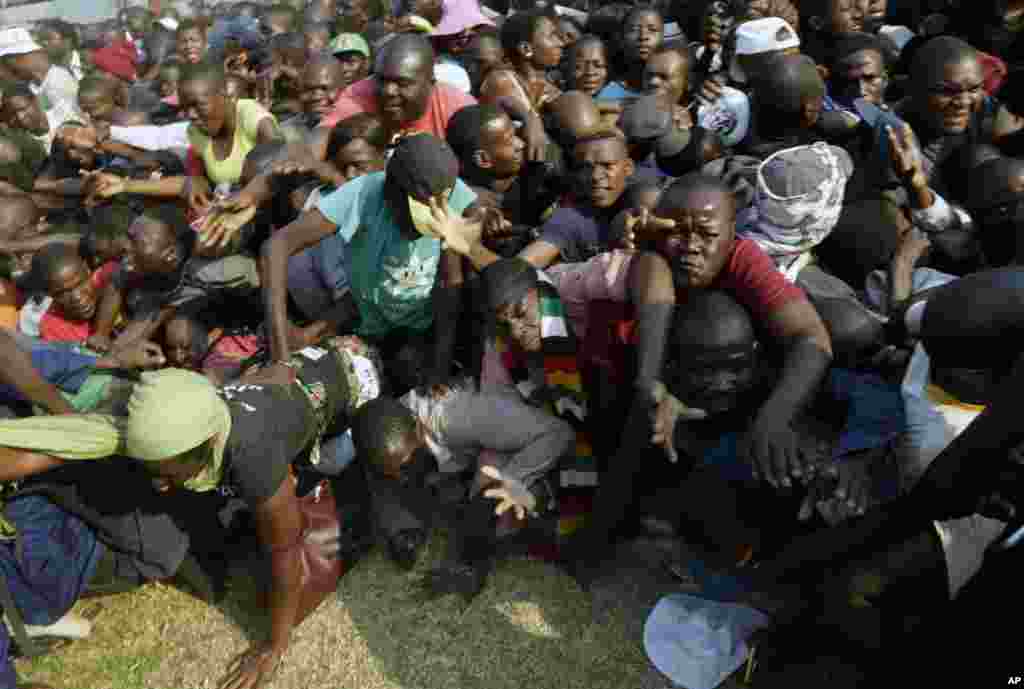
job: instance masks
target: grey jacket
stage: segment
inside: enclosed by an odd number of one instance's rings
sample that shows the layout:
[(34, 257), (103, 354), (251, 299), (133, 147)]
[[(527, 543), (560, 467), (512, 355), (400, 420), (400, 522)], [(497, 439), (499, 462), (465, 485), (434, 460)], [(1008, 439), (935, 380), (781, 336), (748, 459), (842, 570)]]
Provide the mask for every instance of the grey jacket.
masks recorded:
[(526, 404), (517, 390), (500, 386), (480, 391), (470, 379), (445, 387), (422, 391), (413, 390), (401, 399), (402, 404), (411, 409), (428, 430), (428, 443), (437, 458), (441, 471), (452, 472), (475, 466), (480, 462), (498, 465), (505, 475), (529, 484), (553, 468), (557, 461), (572, 449), (575, 442), (575, 432), (569, 424), (545, 411)]

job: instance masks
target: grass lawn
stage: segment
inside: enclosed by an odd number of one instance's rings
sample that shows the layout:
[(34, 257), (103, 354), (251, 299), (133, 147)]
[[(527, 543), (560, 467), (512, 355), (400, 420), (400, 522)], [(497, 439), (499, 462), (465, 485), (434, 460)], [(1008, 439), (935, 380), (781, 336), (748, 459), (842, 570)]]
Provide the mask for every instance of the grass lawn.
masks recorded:
[[(402, 573), (381, 553), (373, 551), (342, 579), (336, 596), (328, 599), (296, 632), (283, 667), (270, 686), (282, 689), (666, 689), (672, 684), (649, 665), (642, 647), (642, 623), (651, 605), (662, 594), (679, 588), (654, 568), (636, 561), (599, 584), (589, 596), (578, 589), (573, 581), (546, 563), (520, 559), (501, 562), (482, 594), (469, 606), (452, 596), (426, 602), (418, 598), (417, 578), (442, 554), (440, 538), (434, 538), (415, 572)], [(64, 689), (213, 689), (231, 659), (248, 646), (248, 636), (264, 634), (266, 622), (259, 610), (251, 577), (236, 571), (227, 600), (215, 608), (172, 586), (154, 583), (131, 593), (80, 602), (78, 610), (94, 620), (93, 636), (39, 659), (18, 661), (19, 676)]]

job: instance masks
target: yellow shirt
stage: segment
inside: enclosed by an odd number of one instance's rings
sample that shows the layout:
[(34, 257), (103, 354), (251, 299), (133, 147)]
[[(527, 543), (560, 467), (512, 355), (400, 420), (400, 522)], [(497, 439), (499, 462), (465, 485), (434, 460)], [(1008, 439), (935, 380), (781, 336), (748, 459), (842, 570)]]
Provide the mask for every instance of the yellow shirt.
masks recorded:
[(213, 185), (228, 184), (236, 184), (240, 181), (244, 162), (247, 155), (257, 145), (259, 124), (266, 118), (271, 118), (276, 126), (274, 116), (255, 100), (239, 99), (236, 106), (236, 124), (231, 151), (227, 157), (222, 160), (218, 159), (214, 152), (212, 142), (208, 136), (191, 125), (188, 129), (188, 138), (195, 154), (203, 161), (207, 177)]

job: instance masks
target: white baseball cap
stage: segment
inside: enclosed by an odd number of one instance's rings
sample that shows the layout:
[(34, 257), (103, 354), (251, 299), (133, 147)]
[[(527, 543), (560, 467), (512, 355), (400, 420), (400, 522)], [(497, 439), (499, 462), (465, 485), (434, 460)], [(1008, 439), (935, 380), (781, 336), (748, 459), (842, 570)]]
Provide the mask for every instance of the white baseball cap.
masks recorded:
[(738, 62), (738, 55), (752, 55), (781, 50), (800, 46), (800, 40), (795, 30), (784, 19), (777, 17), (767, 17), (746, 22), (737, 27), (735, 31), (735, 48), (730, 67), (730, 76), (736, 81), (742, 83), (746, 81), (746, 76)]
[(35, 41), (27, 29), (23, 28), (9, 28), (0, 30), (0, 57), (24, 54), (43, 50)]

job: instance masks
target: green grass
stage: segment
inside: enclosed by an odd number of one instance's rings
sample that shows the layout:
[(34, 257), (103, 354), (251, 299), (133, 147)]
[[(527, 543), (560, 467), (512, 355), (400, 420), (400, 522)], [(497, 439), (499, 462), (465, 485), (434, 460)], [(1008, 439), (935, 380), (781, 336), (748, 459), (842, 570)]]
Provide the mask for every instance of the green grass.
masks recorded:
[[(278, 689), (607, 689), (663, 689), (670, 684), (651, 670), (642, 648), (636, 608), (613, 595), (601, 605), (549, 564), (519, 559), (501, 563), (483, 592), (469, 605), (454, 597), (422, 601), (417, 580), (444, 552), (435, 537), (416, 572), (400, 572), (383, 554), (371, 553), (342, 579), (336, 596), (327, 600), (296, 632), (282, 670), (268, 686)], [(95, 622), (92, 636), (40, 659), (18, 662), (20, 678), (49, 684), (57, 689), (215, 689), (229, 661), (265, 629), (249, 577), (242, 571), (233, 579), (226, 602), (215, 608), (171, 586), (155, 583), (128, 594), (83, 602), (78, 608)]]

